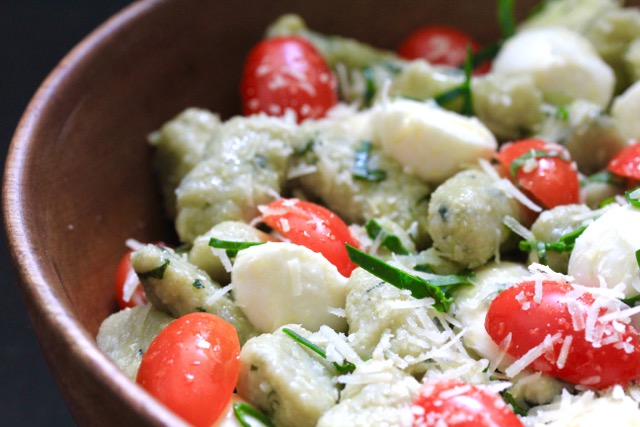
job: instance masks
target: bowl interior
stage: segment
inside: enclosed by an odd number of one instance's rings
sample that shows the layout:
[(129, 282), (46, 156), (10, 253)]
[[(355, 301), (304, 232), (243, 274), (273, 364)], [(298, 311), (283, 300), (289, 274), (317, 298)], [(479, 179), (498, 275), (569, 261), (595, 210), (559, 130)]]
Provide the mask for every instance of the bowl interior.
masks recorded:
[[(313, 30), (352, 37), (392, 50), (409, 31), (422, 25), (439, 23), (459, 26), (485, 42), (496, 40), (498, 33), (494, 1), (452, 2), (448, 0), (344, 1), (340, 0), (263, 2), (178, 0), (173, 1), (149, 0), (134, 3), (83, 41), (59, 65), (41, 87), (21, 121), (11, 146), (5, 172), (4, 211), (9, 244), (34, 327), (78, 425), (113, 425), (114, 420), (126, 425), (180, 424), (178, 420), (130, 382), (96, 349), (94, 337), (102, 320), (117, 309), (112, 290), (116, 266), (128, 237), (144, 241), (172, 240), (172, 225), (165, 220), (151, 165), (151, 152), (145, 140), (148, 134), (188, 106), (200, 106), (222, 114), (223, 119), (239, 112), (238, 83), (245, 54), (277, 17), (288, 12), (299, 13)], [(536, 2), (520, 1), (517, 14), (521, 16)]]

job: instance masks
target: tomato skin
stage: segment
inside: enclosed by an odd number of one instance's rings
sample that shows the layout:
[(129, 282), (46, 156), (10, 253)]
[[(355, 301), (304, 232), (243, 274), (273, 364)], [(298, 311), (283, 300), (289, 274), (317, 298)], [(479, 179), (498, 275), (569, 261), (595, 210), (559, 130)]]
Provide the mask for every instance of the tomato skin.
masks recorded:
[[(496, 157), (505, 170), (526, 195), (547, 209), (562, 205), (580, 203), (580, 190), (579, 177), (575, 165), (571, 162), (568, 152), (562, 147), (556, 144), (551, 144), (538, 139), (527, 139), (503, 145)], [(514, 160), (534, 150), (540, 150), (561, 153), (563, 157), (543, 157), (535, 159), (536, 167), (529, 171), (524, 167), (518, 167), (515, 177), (511, 176), (510, 168)]]
[[(625, 328), (619, 333), (622, 341), (628, 342), (632, 349), (628, 354), (620, 344), (604, 342), (597, 346), (587, 339), (586, 328), (574, 328), (574, 319), (570, 310), (585, 319), (590, 308), (595, 302), (592, 294), (584, 293), (576, 299), (571, 293), (575, 288), (571, 284), (545, 280), (542, 284), (542, 298), (540, 303), (535, 302), (535, 281), (523, 282), (500, 293), (491, 304), (486, 317), (485, 328), (495, 343), (500, 344), (511, 332), (511, 343), (506, 351), (515, 358), (519, 358), (542, 342), (546, 336), (553, 336), (559, 333), (561, 338), (553, 341), (550, 351), (541, 356), (532, 363), (532, 368), (569, 382), (601, 389), (617, 384), (626, 385), (632, 380), (640, 378), (640, 338), (636, 330), (628, 324), (618, 323)], [(565, 364), (559, 367), (557, 362), (564, 340), (570, 336), (571, 340)], [(611, 336), (615, 326), (610, 321), (605, 323), (598, 321), (595, 326), (602, 325), (605, 329), (604, 339)], [(605, 309), (601, 309), (600, 315), (604, 314)]]
[(324, 59), (312, 44), (304, 38), (292, 36), (284, 36), (266, 39), (258, 43), (249, 53), (244, 66), (240, 89), (244, 116), (263, 112), (269, 115), (282, 116), (287, 108), (296, 112), (299, 123), (308, 118), (322, 118), (337, 102), (337, 79)]
[(233, 326), (217, 316), (207, 313), (190, 313), (175, 320), (159, 333), (142, 357), (142, 361), (135, 381), (169, 408), (190, 423), (197, 427), (210, 427), (221, 415), (231, 398), (239, 375), (240, 367), (239, 357), (240, 345), (237, 334)]
[(435, 427), (443, 425), (451, 427), (519, 427), (523, 424), (499, 395), (487, 389), (473, 386), (451, 378), (437, 381), (424, 383), (413, 403), (414, 421), (414, 427)]
[(148, 302), (143, 288), (139, 281), (129, 299), (125, 301), (124, 294), (124, 286), (127, 281), (128, 277), (136, 276), (131, 263), (131, 255), (134, 250), (129, 250), (121, 259), (118, 266), (115, 281), (115, 295), (120, 309), (129, 308), (145, 305)]
[(624, 148), (620, 151), (611, 159), (607, 165), (607, 169), (614, 174), (628, 179), (629, 188), (635, 187), (640, 181), (640, 142), (638, 141)]
[(359, 244), (352, 234), (348, 227), (336, 214), (321, 206), (311, 202), (295, 199), (287, 199), (281, 198), (261, 208), (263, 221), (268, 225), (293, 243), (301, 245), (321, 254), (336, 267), (341, 274), (348, 278), (356, 265), (350, 259), (346, 250), (346, 243), (358, 248)]
[[(477, 53), (480, 49), (479, 43), (466, 33), (456, 28), (442, 25), (434, 25), (420, 28), (409, 34), (399, 45), (397, 52), (401, 57), (411, 60), (416, 59), (424, 59), (432, 64), (459, 67), (464, 63), (467, 55), (467, 49), (470, 45), (473, 53)], [(490, 62), (485, 62), (474, 70), (474, 74), (479, 75), (489, 73), (491, 66)]]

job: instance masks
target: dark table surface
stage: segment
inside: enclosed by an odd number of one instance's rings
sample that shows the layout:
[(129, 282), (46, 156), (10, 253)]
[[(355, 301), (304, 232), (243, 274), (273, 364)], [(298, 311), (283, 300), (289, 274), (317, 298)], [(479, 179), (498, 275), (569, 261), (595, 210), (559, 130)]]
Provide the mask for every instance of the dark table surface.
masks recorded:
[[(39, 85), (69, 50), (100, 24), (132, 1), (125, 0), (0, 0), (0, 136), (2, 164), (5, 160), (10, 141), (21, 115)], [(32, 329), (13, 273), (3, 231), (0, 245), (0, 426), (74, 426), (73, 421), (46, 364)]]

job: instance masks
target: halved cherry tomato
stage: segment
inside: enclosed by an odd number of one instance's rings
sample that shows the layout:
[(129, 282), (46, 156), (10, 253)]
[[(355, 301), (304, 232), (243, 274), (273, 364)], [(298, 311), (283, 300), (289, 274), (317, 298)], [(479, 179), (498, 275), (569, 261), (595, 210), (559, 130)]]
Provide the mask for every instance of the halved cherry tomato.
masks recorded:
[(580, 189), (578, 173), (574, 164), (571, 160), (568, 151), (563, 147), (556, 144), (551, 144), (539, 139), (527, 139), (505, 144), (496, 157), (513, 181), (533, 200), (548, 209), (561, 205), (580, 203)]
[(342, 275), (348, 277), (356, 266), (350, 259), (346, 250), (346, 243), (356, 247), (360, 246), (347, 226), (336, 214), (321, 206), (311, 202), (295, 199), (287, 199), (281, 198), (261, 208), (262, 218), (264, 222), (293, 243), (301, 245), (321, 254), (335, 266)]
[[(421, 58), (432, 64), (443, 65), (455, 67), (461, 66), (466, 59), (468, 46), (472, 48), (473, 53), (477, 53), (480, 49), (480, 44), (466, 33), (453, 27), (439, 25), (423, 27), (413, 32), (402, 41), (397, 50), (398, 54), (403, 58), (412, 60)], [(491, 66), (490, 62), (484, 62), (477, 67), (474, 71), (475, 75), (484, 74), (490, 71)]]
[(451, 378), (437, 381), (427, 382), (423, 385), (413, 403), (414, 427), (437, 427), (441, 426), (458, 427), (519, 427), (523, 424), (499, 395), (487, 389), (467, 384)]
[(598, 310), (597, 316), (589, 318), (590, 308), (596, 303), (592, 294), (578, 290), (572, 285), (544, 279), (536, 290), (536, 281), (527, 281), (506, 289), (491, 302), (485, 321), (485, 328), (495, 343), (500, 344), (511, 333), (511, 340), (506, 352), (517, 359), (538, 346), (543, 345), (544, 352), (531, 364), (532, 368), (572, 383), (598, 388), (604, 388), (617, 384), (626, 385), (632, 380), (640, 379), (640, 338), (637, 331), (628, 323), (609, 321), (603, 321), (598, 318), (606, 312), (604, 308)]
[(627, 179), (629, 188), (637, 186), (640, 181), (640, 142), (636, 141), (635, 143), (624, 148), (615, 155), (608, 163), (607, 168), (614, 174)]
[(144, 305), (148, 302), (143, 288), (131, 264), (131, 256), (132, 250), (129, 250), (120, 260), (115, 279), (115, 295), (120, 309)]
[(185, 315), (173, 321), (156, 336), (143, 356), (137, 375), (136, 382), (169, 408), (196, 427), (210, 427), (219, 417), (230, 400), (238, 379), (240, 368), (239, 356), (240, 346), (237, 333), (233, 326), (215, 315), (197, 312)]
[(337, 103), (337, 81), (325, 60), (311, 43), (304, 38), (292, 36), (264, 39), (250, 51), (245, 63), (241, 84), (241, 95), (244, 114), (249, 115), (261, 112), (276, 116), (284, 115), (286, 108), (296, 112), (299, 121), (309, 118), (319, 118), (324, 116), (327, 111)]

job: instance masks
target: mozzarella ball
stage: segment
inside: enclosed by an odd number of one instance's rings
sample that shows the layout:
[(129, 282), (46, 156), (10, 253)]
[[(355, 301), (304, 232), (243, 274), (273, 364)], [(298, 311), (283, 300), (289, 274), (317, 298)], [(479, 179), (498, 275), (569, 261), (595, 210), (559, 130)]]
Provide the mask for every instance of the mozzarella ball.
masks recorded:
[(615, 77), (611, 68), (602, 60), (589, 42), (581, 35), (565, 28), (554, 27), (528, 29), (518, 33), (506, 42), (493, 63), (493, 72), (498, 74), (531, 75), (537, 87), (541, 90), (548, 101), (560, 105), (565, 105), (576, 99), (586, 99), (602, 107), (607, 106), (613, 94), (615, 83)]
[(326, 325), (338, 331), (347, 331), (346, 319), (335, 314), (333, 309), (343, 309), (345, 306), (347, 278), (341, 275), (335, 266), (323, 256), (303, 246), (282, 242), (269, 242), (262, 245), (250, 247), (239, 252), (234, 263), (231, 275), (231, 280), (236, 303), (243, 311), (252, 324), (261, 332), (272, 332), (281, 326), (289, 324), (299, 324), (311, 331), (317, 331), (322, 325)]
[(600, 287), (602, 279), (608, 288), (612, 288), (623, 282), (626, 287), (624, 292), (626, 297), (637, 295), (640, 291), (640, 269), (637, 262), (635, 252), (640, 249), (640, 218), (640, 210), (629, 205), (612, 207), (591, 224), (576, 241), (569, 261), (568, 274), (574, 277), (576, 282), (581, 285), (593, 287)]
[(611, 110), (611, 114), (613, 118), (618, 131), (623, 138), (627, 140), (640, 140), (640, 107), (640, 80), (629, 87), (625, 92), (614, 99)]
[(491, 302), (503, 290), (520, 282), (529, 272), (523, 265), (510, 262), (502, 262), (500, 263), (490, 263), (477, 270), (472, 278), (473, 286), (463, 287), (456, 293), (455, 308), (456, 317), (467, 330), (463, 336), (463, 340), (466, 347), (472, 350), (481, 357), (494, 360), (500, 355), (501, 351), (485, 330), (485, 318)]
[(401, 163), (411, 172), (428, 182), (437, 183), (442, 182), (481, 158), (490, 160), (497, 147), (497, 140), (484, 124), (474, 117), (466, 117), (439, 107), (433, 104), (404, 99), (399, 99), (381, 104), (373, 116), (374, 132), (385, 153)]

